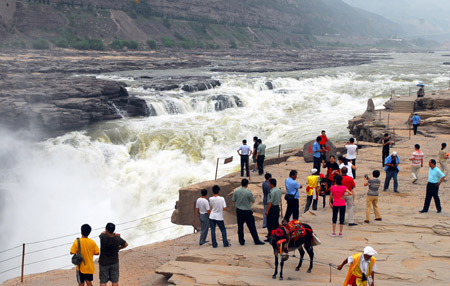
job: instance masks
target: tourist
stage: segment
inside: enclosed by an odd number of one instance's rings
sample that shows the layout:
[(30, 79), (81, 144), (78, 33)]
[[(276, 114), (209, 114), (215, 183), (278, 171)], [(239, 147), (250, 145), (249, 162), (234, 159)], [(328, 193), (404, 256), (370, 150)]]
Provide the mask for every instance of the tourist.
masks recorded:
[[(445, 174), (446, 177), (448, 174), (448, 165), (447, 161), (449, 157), (449, 155), (446, 151), (446, 147), (447, 145), (446, 143), (442, 143), (441, 145), (441, 149), (439, 152), (439, 159), (440, 167), (441, 171)], [(446, 181), (447, 179), (443, 180)]]
[(394, 181), (394, 192), (399, 193), (398, 188), (398, 184), (397, 175), (400, 170), (399, 168), (400, 160), (397, 155), (397, 151), (396, 153), (395, 151), (385, 159), (385, 168), (386, 176), (384, 184), (384, 191), (387, 191), (389, 187), (390, 181), (392, 178)]
[(374, 255), (378, 254), (372, 247), (368, 246), (364, 248), (363, 253), (358, 253), (351, 256), (345, 259), (337, 268), (338, 270), (342, 270), (343, 266), (350, 262), (349, 269), (345, 280), (343, 285), (362, 286), (374, 286), (374, 275), (377, 270), (376, 259)]
[(324, 162), (326, 161), (327, 143), (329, 141), (326, 135), (326, 131), (322, 129), (321, 134), (319, 137), (321, 138), (321, 141), (319, 143), (321, 148), (323, 152), (322, 153), (322, 159), (321, 157), (322, 162)]
[(258, 139), (257, 141), (258, 143), (256, 159), (257, 159), (258, 173), (259, 175), (263, 175), (264, 171), (264, 163), (266, 146), (267, 145), (263, 144), (261, 139)]
[(201, 193), (201, 197), (197, 199), (196, 204), (196, 211), (199, 216), (199, 218), (201, 226), (201, 232), (199, 244), (202, 245), (208, 242), (209, 241), (206, 241), (207, 236), (209, 227), (210, 227), (209, 217), (209, 213), (210, 207), (208, 200), (206, 198), (207, 194), (207, 190), (202, 188)]
[(419, 213), (427, 213), (432, 199), (433, 198), (437, 209), (437, 213), (441, 213), (442, 209), (438, 192), (439, 192), (439, 187), (441, 183), (445, 180), (445, 174), (436, 166), (436, 162), (433, 158), (429, 162), (429, 172), (428, 181), (426, 189), (426, 195), (423, 209)]
[[(282, 193), (280, 189), (276, 187), (277, 183), (276, 179), (270, 179), (269, 181), (269, 185), (271, 189), (269, 194), (268, 197), (268, 207), (265, 213), (265, 214), (268, 218), (267, 221), (267, 226), (269, 235), (271, 234), (273, 230), (278, 228), (279, 226), (280, 209), (281, 199)], [(266, 241), (270, 241), (269, 237), (267, 237)]]
[(118, 254), (120, 250), (125, 248), (129, 245), (125, 240), (121, 238), (119, 234), (115, 233), (115, 225), (112, 223), (107, 223), (105, 230), (99, 235), (100, 241), (100, 256), (98, 261), (99, 265), (99, 274), (100, 286), (106, 286), (109, 280), (113, 286), (119, 286), (119, 254)]
[(377, 169), (372, 172), (373, 178), (371, 179), (367, 174), (365, 177), (364, 186), (369, 186), (368, 190), (366, 202), (366, 218), (365, 223), (370, 223), (370, 218), (371, 206), (373, 206), (376, 221), (381, 221), (382, 219), (379, 210), (378, 206), (379, 188), (382, 182), (378, 179), (380, 175), (380, 173)]
[(420, 86), (419, 90), (417, 92), (417, 96), (418, 98), (426, 96), (425, 95), (424, 86)]
[(292, 215), (294, 220), (298, 220), (299, 214), (299, 189), (303, 187), (296, 181), (298, 175), (296, 170), (291, 170), (289, 174), (289, 178), (285, 179), (286, 194), (285, 198), (287, 202), (287, 208), (285, 214), (284, 219), (285, 223), (290, 221), (290, 216)]
[(382, 152), (382, 166), (384, 167), (386, 157), (388, 157), (390, 153), (390, 145), (392, 145), (390, 138), (388, 133), (386, 133), (385, 132), (384, 137), (382, 140), (382, 147), (383, 145)]
[(414, 135), (418, 134), (417, 133), (418, 126), (419, 126), (421, 122), (421, 118), (419, 117), (417, 113), (416, 112), (412, 118), (411, 119), (411, 123), (412, 121), (414, 131)]
[(339, 156), (338, 158), (340, 171), (338, 172), (342, 175), (343, 174), (342, 169), (343, 167), (347, 167), (347, 171), (348, 170), (346, 174), (351, 177), (353, 178), (353, 173), (349, 170), (356, 169), (356, 166), (355, 166), (344, 157), (343, 156)]
[[(358, 146), (354, 143), (355, 141), (355, 139), (354, 138), (350, 138), (348, 142), (345, 145), (345, 147), (347, 151), (346, 158), (352, 165), (356, 167), (356, 158)], [(352, 168), (351, 170), (352, 174), (352, 178), (355, 179), (356, 177), (356, 168)]]
[(343, 185), (349, 190), (353, 192), (350, 194), (345, 195), (344, 197), (346, 204), (346, 211), (348, 214), (348, 218), (349, 226), (355, 226), (358, 224), (354, 223), (354, 214), (355, 192), (355, 187), (356, 187), (354, 179), (347, 175), (348, 173), (347, 167), (343, 167), (342, 170), (342, 185)]
[(322, 161), (321, 159), (324, 152), (321, 147), (319, 143), (322, 140), (320, 136), (319, 135), (316, 139), (316, 143), (315, 141), (312, 148), (313, 154), (313, 158), (314, 162), (313, 164), (313, 168), (318, 170), (318, 172), (316, 173), (320, 174), (320, 169)]
[(412, 157), (409, 159), (411, 162), (411, 174), (413, 178), (412, 184), (416, 184), (418, 180), (420, 171), (420, 168), (423, 167), (423, 163), (424, 153), (420, 150), (420, 146), (419, 144), (415, 144), (414, 149), (415, 147), (415, 151), (412, 153)]
[(252, 153), (252, 158), (254, 165), (254, 170), (253, 168), (252, 172), (257, 172), (257, 158), (256, 160), (257, 152), (258, 143), (257, 140), (258, 142), (258, 137), (254, 136), (256, 137), (253, 137), (253, 141), (254, 143)]
[(240, 157), (241, 169), (241, 177), (245, 176), (244, 175), (244, 166), (246, 169), (246, 176), (249, 177), (249, 157), (251, 156), (252, 152), (251, 147), (247, 145), (247, 140), (243, 140), (242, 142), (243, 144), (238, 148), (237, 153), (238, 153)]
[(83, 258), (83, 262), (76, 267), (77, 273), (77, 280), (79, 285), (81, 286), (85, 285), (85, 281), (87, 286), (92, 286), (93, 276), (95, 271), (93, 257), (95, 255), (99, 255), (100, 250), (94, 240), (87, 238), (91, 232), (92, 228), (87, 224), (81, 225), (81, 238), (77, 238), (72, 245), (69, 253), (73, 255), (78, 253), (79, 249)]
[(241, 181), (241, 188), (235, 190), (232, 197), (232, 201), (236, 203), (236, 212), (238, 228), (238, 236), (240, 245), (245, 245), (244, 232), (243, 226), (245, 222), (253, 238), (255, 245), (263, 245), (264, 243), (259, 239), (255, 224), (255, 221), (251, 207), (251, 204), (255, 202), (255, 199), (251, 191), (247, 188), (249, 182), (246, 178)]
[(217, 248), (218, 244), (216, 238), (216, 234), (215, 232), (216, 228), (216, 224), (220, 230), (222, 235), (223, 247), (228, 247), (232, 245), (228, 242), (226, 228), (224, 222), (223, 212), (226, 211), (227, 208), (225, 200), (222, 196), (219, 196), (220, 188), (218, 185), (213, 185), (213, 196), (209, 198), (210, 208), (209, 213), (209, 217), (211, 232), (211, 236), (212, 244), (213, 248)]
[(327, 186), (326, 190), (322, 190), (322, 188), (321, 187), (321, 192), (323, 195), (323, 208), (325, 208), (325, 198), (328, 193), (329, 196), (330, 191), (329, 191), (331, 187), (334, 182), (334, 176), (340, 171), (338, 163), (337, 163), (334, 155), (330, 155), (329, 160), (329, 161), (323, 164), (324, 169), (325, 167), (327, 168), (327, 172), (326, 176)]
[(311, 175), (307, 177), (307, 185), (306, 190), (307, 194), (307, 198), (304, 210), (304, 214), (305, 213), (309, 210), (312, 202), (312, 208), (315, 212), (317, 209), (317, 203), (318, 195), (317, 190), (319, 186), (319, 177), (317, 174), (317, 169), (312, 169), (311, 171)]
[(270, 173), (266, 173), (265, 175), (265, 179), (266, 181), (262, 184), (263, 198), (264, 213), (263, 218), (263, 228), (266, 228), (267, 226), (267, 217), (265, 214), (267, 210), (268, 204), (267, 199), (270, 192), (271, 188), (269, 184), (269, 180), (273, 177), (272, 176)]
[(343, 236), (343, 230), (345, 219), (346, 204), (345, 202), (344, 195), (353, 193), (342, 185), (342, 175), (336, 175), (335, 178), (336, 185), (331, 186), (329, 205), (332, 210), (332, 219), (333, 227), (332, 237), (336, 237), (336, 226), (338, 214), (339, 212), (339, 218), (340, 230), (339, 237), (342, 238)]

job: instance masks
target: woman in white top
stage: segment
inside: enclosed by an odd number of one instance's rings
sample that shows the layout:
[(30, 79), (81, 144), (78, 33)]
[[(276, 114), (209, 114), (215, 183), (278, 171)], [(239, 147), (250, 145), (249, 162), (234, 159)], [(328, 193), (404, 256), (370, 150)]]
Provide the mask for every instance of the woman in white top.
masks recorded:
[(339, 168), (341, 169), (346, 166), (348, 171), (346, 175), (352, 177), (353, 179), (353, 175), (351, 171), (349, 170), (356, 170), (356, 166), (352, 165), (352, 163), (348, 162), (348, 161), (345, 157), (341, 156), (338, 157), (339, 164)]
[(210, 206), (209, 217), (211, 232), (211, 236), (212, 244), (213, 248), (217, 248), (217, 243), (215, 231), (217, 224), (222, 234), (223, 244), (224, 247), (232, 246), (230, 245), (227, 239), (227, 235), (223, 217), (223, 211), (225, 211), (227, 206), (224, 198), (219, 195), (220, 187), (217, 185), (213, 185), (213, 197), (209, 197)]

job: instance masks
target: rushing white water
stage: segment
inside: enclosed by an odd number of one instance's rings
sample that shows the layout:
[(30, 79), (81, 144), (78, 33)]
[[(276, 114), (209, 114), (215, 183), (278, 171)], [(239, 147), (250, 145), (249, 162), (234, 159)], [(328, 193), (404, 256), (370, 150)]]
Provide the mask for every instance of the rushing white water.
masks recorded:
[[(127, 72), (102, 75), (104, 79), (128, 81), (130, 93), (144, 98), (158, 116), (134, 119), (127, 118), (98, 124), (82, 132), (73, 132), (38, 143), (29, 143), (20, 136), (3, 131), (0, 140), (0, 196), (1, 216), (0, 251), (26, 243), (67, 235), (69, 236), (43, 243), (27, 244), (27, 253), (47, 248), (58, 247), (27, 255), (26, 264), (66, 254), (82, 223), (88, 223), (94, 228), (101, 228), (109, 221), (117, 223), (135, 221), (118, 225), (117, 229), (132, 247), (175, 237), (190, 232), (193, 228), (170, 225), (170, 216), (180, 187), (214, 177), (216, 159), (234, 155), (242, 139), (251, 140), (256, 134), (268, 146), (282, 145), (282, 149), (298, 146), (314, 138), (325, 128), (330, 139), (348, 138), (347, 121), (365, 110), (368, 98), (373, 98), (377, 107), (381, 107), (393, 88), (396, 94), (407, 94), (410, 87), (415, 92), (415, 83), (422, 82), (427, 85), (427, 90), (448, 88), (449, 72), (441, 65), (444, 60), (439, 54), (393, 54), (393, 61), (382, 61), (363, 66), (280, 73), (252, 74), (228, 74), (197, 72), (211, 75), (223, 83), (220, 87), (200, 92), (186, 93), (180, 90), (161, 92), (143, 88), (142, 83), (134, 79), (135, 75), (157, 73), (153, 71)], [(25, 273), (29, 273), (64, 267), (70, 264), (68, 255), (63, 257), (27, 266)], [(0, 263), (0, 272), (20, 265), (20, 257)], [(219, 166), (219, 176), (237, 169), (237, 160), (232, 164)], [(0, 254), (0, 261), (20, 254), (21, 247)], [(0, 281), (20, 274), (18, 269), (0, 275)], [(224, 110), (216, 111), (218, 102), (225, 103)], [(275, 89), (269, 90), (265, 84), (272, 81)], [(91, 236), (95, 239), (101, 230), (95, 229)], [(268, 150), (273, 153), (278, 152), (278, 147)], [(196, 73), (196, 69), (184, 72)], [(136, 219), (153, 215), (143, 220)]]

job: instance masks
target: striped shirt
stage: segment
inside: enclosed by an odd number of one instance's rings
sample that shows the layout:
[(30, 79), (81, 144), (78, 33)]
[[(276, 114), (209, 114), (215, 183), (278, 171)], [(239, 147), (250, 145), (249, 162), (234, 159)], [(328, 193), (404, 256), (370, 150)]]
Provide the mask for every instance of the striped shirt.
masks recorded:
[(422, 162), (424, 157), (424, 153), (420, 151), (416, 151), (412, 153), (411, 162), (411, 166), (419, 167), (422, 166)]

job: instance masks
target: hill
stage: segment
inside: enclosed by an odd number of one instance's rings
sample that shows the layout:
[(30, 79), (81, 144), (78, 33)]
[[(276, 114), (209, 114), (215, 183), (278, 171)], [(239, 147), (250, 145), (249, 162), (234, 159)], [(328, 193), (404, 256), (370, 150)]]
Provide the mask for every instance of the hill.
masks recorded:
[[(196, 48), (281, 46), (310, 47), (318, 44), (313, 35), (338, 35), (342, 37), (362, 38), (367, 37), (389, 37), (400, 32), (399, 26), (381, 17), (352, 7), (340, 0), (155, 0), (130, 1), (126, 0), (34, 0), (26, 1), (0, 0), (0, 7), (8, 7), (0, 12), (0, 34), (3, 44), (12, 47), (48, 47), (42, 40), (49, 40), (56, 46), (103, 49), (102, 43), (111, 44), (116, 38), (115, 47), (136, 48), (136, 44), (121, 40), (133, 41), (153, 47), (159, 45), (167, 47)], [(375, 19), (368, 30), (368, 23), (369, 18)]]

